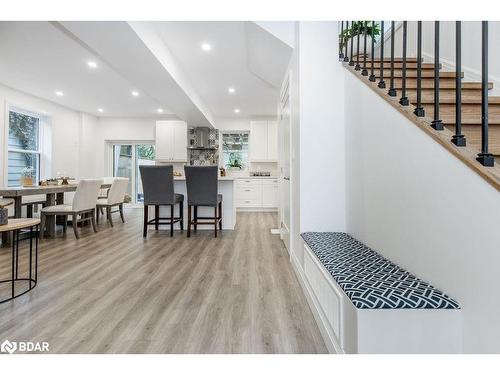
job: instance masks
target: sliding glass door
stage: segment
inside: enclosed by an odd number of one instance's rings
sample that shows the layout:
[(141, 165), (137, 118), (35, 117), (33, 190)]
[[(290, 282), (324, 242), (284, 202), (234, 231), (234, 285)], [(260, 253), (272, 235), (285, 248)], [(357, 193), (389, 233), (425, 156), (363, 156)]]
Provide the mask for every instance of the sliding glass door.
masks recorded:
[(143, 202), (143, 192), (139, 166), (142, 165), (154, 165), (155, 161), (155, 146), (152, 144), (131, 142), (127, 144), (113, 144), (113, 176), (118, 177), (125, 177), (129, 178), (129, 182), (127, 190), (127, 194), (131, 197), (132, 203), (139, 204)]

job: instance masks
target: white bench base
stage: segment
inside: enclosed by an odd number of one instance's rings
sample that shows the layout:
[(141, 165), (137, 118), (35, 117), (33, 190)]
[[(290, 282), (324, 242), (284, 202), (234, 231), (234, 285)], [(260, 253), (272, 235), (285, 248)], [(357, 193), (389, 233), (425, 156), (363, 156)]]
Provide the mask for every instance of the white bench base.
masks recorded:
[(304, 242), (304, 270), (291, 258), (309, 303), (329, 351), (336, 353), (389, 353), (393, 354), (408, 353), (462, 353), (462, 331), (461, 310), (455, 309), (357, 309), (320, 262), (309, 247)]

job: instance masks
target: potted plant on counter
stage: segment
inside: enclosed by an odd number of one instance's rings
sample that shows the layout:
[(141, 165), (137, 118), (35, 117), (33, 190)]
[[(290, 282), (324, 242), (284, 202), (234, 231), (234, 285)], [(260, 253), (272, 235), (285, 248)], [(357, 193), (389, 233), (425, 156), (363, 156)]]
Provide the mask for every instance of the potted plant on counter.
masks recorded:
[(12, 204), (13, 202), (12, 200), (2, 199), (0, 199), (0, 225), (4, 225), (8, 224), (8, 210), (6, 207)]
[(231, 153), (229, 157), (229, 158), (228, 162), (226, 166), (227, 166), (229, 170), (234, 170), (238, 169), (241, 170), (242, 168), (242, 164), (241, 159), (239, 155), (235, 153)]
[(33, 167), (26, 167), (22, 169), (20, 181), (22, 186), (33, 186), (33, 180), (35, 173), (35, 171)]

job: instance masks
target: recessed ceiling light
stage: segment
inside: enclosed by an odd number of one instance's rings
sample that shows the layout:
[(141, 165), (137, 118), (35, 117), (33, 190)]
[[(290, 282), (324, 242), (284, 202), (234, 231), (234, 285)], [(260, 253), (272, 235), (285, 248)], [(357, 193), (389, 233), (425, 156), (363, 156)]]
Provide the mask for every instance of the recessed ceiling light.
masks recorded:
[(161, 108), (158, 108), (157, 111), (158, 113), (162, 113), (165, 111)]
[(102, 108), (98, 108), (97, 111), (101, 113), (105, 112), (104, 111)]
[(234, 113), (240, 113), (240, 109), (236, 108), (235, 110), (234, 108)]
[(229, 93), (235, 93), (235, 88), (233, 87), (229, 87), (228, 90)]
[(139, 92), (137, 91), (133, 91), (131, 92), (132, 96), (137, 97), (139, 96)]
[(207, 43), (203, 43), (201, 46), (202, 50), (207, 52), (211, 50), (212, 49), (211, 45)]
[(58, 96), (64, 96), (64, 93), (61, 91), (55, 91), (55, 94)]
[(97, 68), (97, 63), (94, 61), (88, 61), (87, 64), (90, 68), (94, 69)]

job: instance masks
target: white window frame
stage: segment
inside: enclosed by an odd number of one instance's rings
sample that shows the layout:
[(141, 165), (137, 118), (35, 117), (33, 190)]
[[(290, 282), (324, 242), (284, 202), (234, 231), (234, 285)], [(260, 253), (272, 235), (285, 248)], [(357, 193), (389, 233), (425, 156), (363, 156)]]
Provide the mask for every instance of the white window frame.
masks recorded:
[(137, 192), (136, 165), (137, 160), (136, 145), (155, 145), (155, 140), (132, 140), (134, 141), (126, 140), (106, 140), (106, 161), (107, 159), (106, 167), (108, 175), (114, 177), (114, 146), (119, 145), (131, 145), (133, 148), (132, 157), (132, 161), (131, 182), (132, 190), (131, 188), (132, 202), (128, 206), (136, 207), (140, 207), (144, 206), (140, 203), (136, 203)]
[[(9, 152), (16, 152), (30, 154), (37, 154), (39, 162), (37, 179), (43, 179), (47, 172), (50, 174), (50, 165), (46, 162), (50, 162), (51, 151), (47, 152), (47, 141), (46, 136), (50, 134), (50, 129), (46, 129), (49, 125), (48, 116), (41, 113), (41, 112), (29, 109), (24, 106), (6, 102), (5, 110), (4, 148), (3, 183), (6, 187), (8, 184), (8, 176), (9, 172), (8, 167), (8, 156)], [(14, 148), (9, 148), (8, 142), (10, 125), (10, 112), (14, 112), (29, 116), (38, 118), (39, 122), (38, 137), (38, 151), (26, 150)], [(48, 153), (48, 157), (44, 156)]]
[[(219, 167), (227, 168), (224, 164), (224, 151), (223, 140), (224, 134), (237, 134), (235, 133), (244, 134), (248, 134), (249, 138), (248, 139), (248, 145), (250, 148), (250, 130), (246, 129), (248, 130), (224, 130), (220, 131), (219, 143)], [(244, 171), (250, 170), (250, 163), (251, 165), (250, 156), (250, 151), (248, 151), (248, 158), (246, 168), (241, 170)]]

